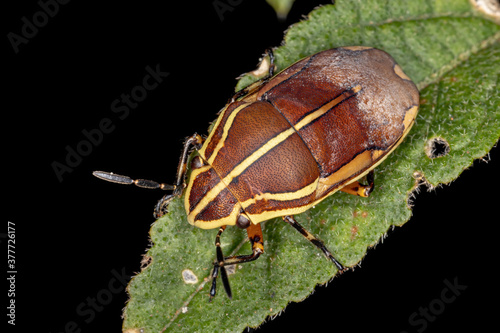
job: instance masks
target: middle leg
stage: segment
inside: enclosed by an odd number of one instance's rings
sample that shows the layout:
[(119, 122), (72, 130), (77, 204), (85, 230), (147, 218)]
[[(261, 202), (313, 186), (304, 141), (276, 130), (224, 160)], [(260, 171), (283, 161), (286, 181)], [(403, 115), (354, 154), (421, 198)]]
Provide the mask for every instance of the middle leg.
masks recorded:
[(367, 197), (370, 195), (374, 188), (374, 172), (372, 169), (366, 176), (366, 180), (368, 183), (368, 185), (362, 184), (358, 181), (356, 181), (340, 189), (340, 191), (354, 195), (362, 196), (363, 197)]
[(217, 258), (212, 272), (212, 286), (210, 290), (210, 301), (216, 294), (216, 282), (219, 272), (220, 272), (224, 288), (229, 298), (232, 299), (232, 294), (226, 270), (224, 266), (249, 262), (257, 259), (264, 251), (262, 230), (260, 224), (254, 225), (250, 224), (246, 230), (250, 241), (252, 245), (252, 253), (247, 255), (224, 257), (220, 244), (220, 236), (227, 226), (222, 226), (217, 234), (215, 243), (216, 249), (216, 254)]

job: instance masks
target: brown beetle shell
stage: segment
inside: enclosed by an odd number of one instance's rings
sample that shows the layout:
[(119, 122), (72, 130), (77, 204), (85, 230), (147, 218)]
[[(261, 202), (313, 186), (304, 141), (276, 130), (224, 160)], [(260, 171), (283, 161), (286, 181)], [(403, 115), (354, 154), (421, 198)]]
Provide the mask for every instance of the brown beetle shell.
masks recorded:
[(223, 225), (234, 225), (239, 215), (244, 213), (255, 224), (279, 216), (296, 214), (304, 211), (346, 185), (361, 177), (381, 162), (402, 140), (412, 126), (418, 110), (419, 96), (416, 86), (402, 71), (391, 56), (381, 50), (363, 47), (344, 47), (321, 52), (301, 60), (286, 69), (238, 101), (231, 103), (224, 108), (199, 153), (206, 165), (192, 172), (185, 194), (185, 205), (190, 223), (202, 228), (213, 228)]

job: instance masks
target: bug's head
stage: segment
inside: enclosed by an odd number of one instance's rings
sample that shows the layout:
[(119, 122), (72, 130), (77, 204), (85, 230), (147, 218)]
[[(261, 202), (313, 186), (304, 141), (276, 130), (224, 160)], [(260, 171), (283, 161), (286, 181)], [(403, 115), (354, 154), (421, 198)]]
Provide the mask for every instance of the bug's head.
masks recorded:
[(203, 229), (211, 229), (226, 225), (236, 225), (241, 228), (245, 228), (250, 225), (250, 221), (242, 209), (241, 205), (223, 182), (213, 168), (203, 160), (200, 156), (195, 156), (191, 163), (191, 175), (187, 184), (184, 201), (189, 223)]

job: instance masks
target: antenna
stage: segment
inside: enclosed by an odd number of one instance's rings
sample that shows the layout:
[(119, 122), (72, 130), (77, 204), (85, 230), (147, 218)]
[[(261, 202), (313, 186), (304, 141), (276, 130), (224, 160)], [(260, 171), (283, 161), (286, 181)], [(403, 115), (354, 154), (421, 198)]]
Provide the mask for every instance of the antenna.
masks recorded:
[(107, 181), (120, 184), (130, 185), (132, 184), (142, 188), (153, 189), (174, 190), (178, 187), (174, 185), (168, 185), (163, 183), (159, 183), (155, 181), (143, 179), (138, 179), (134, 180), (130, 177), (112, 173), (113, 172), (95, 171), (94, 170), (93, 175), (98, 178)]

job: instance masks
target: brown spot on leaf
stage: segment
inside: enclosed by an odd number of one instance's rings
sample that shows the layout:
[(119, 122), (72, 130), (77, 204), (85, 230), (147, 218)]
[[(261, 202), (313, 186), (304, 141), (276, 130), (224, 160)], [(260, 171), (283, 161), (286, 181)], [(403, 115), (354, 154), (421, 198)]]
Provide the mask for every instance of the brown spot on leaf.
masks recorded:
[(351, 228), (351, 237), (350, 237), (352, 241), (357, 235), (358, 231), (358, 227), (355, 225), (354, 224)]

